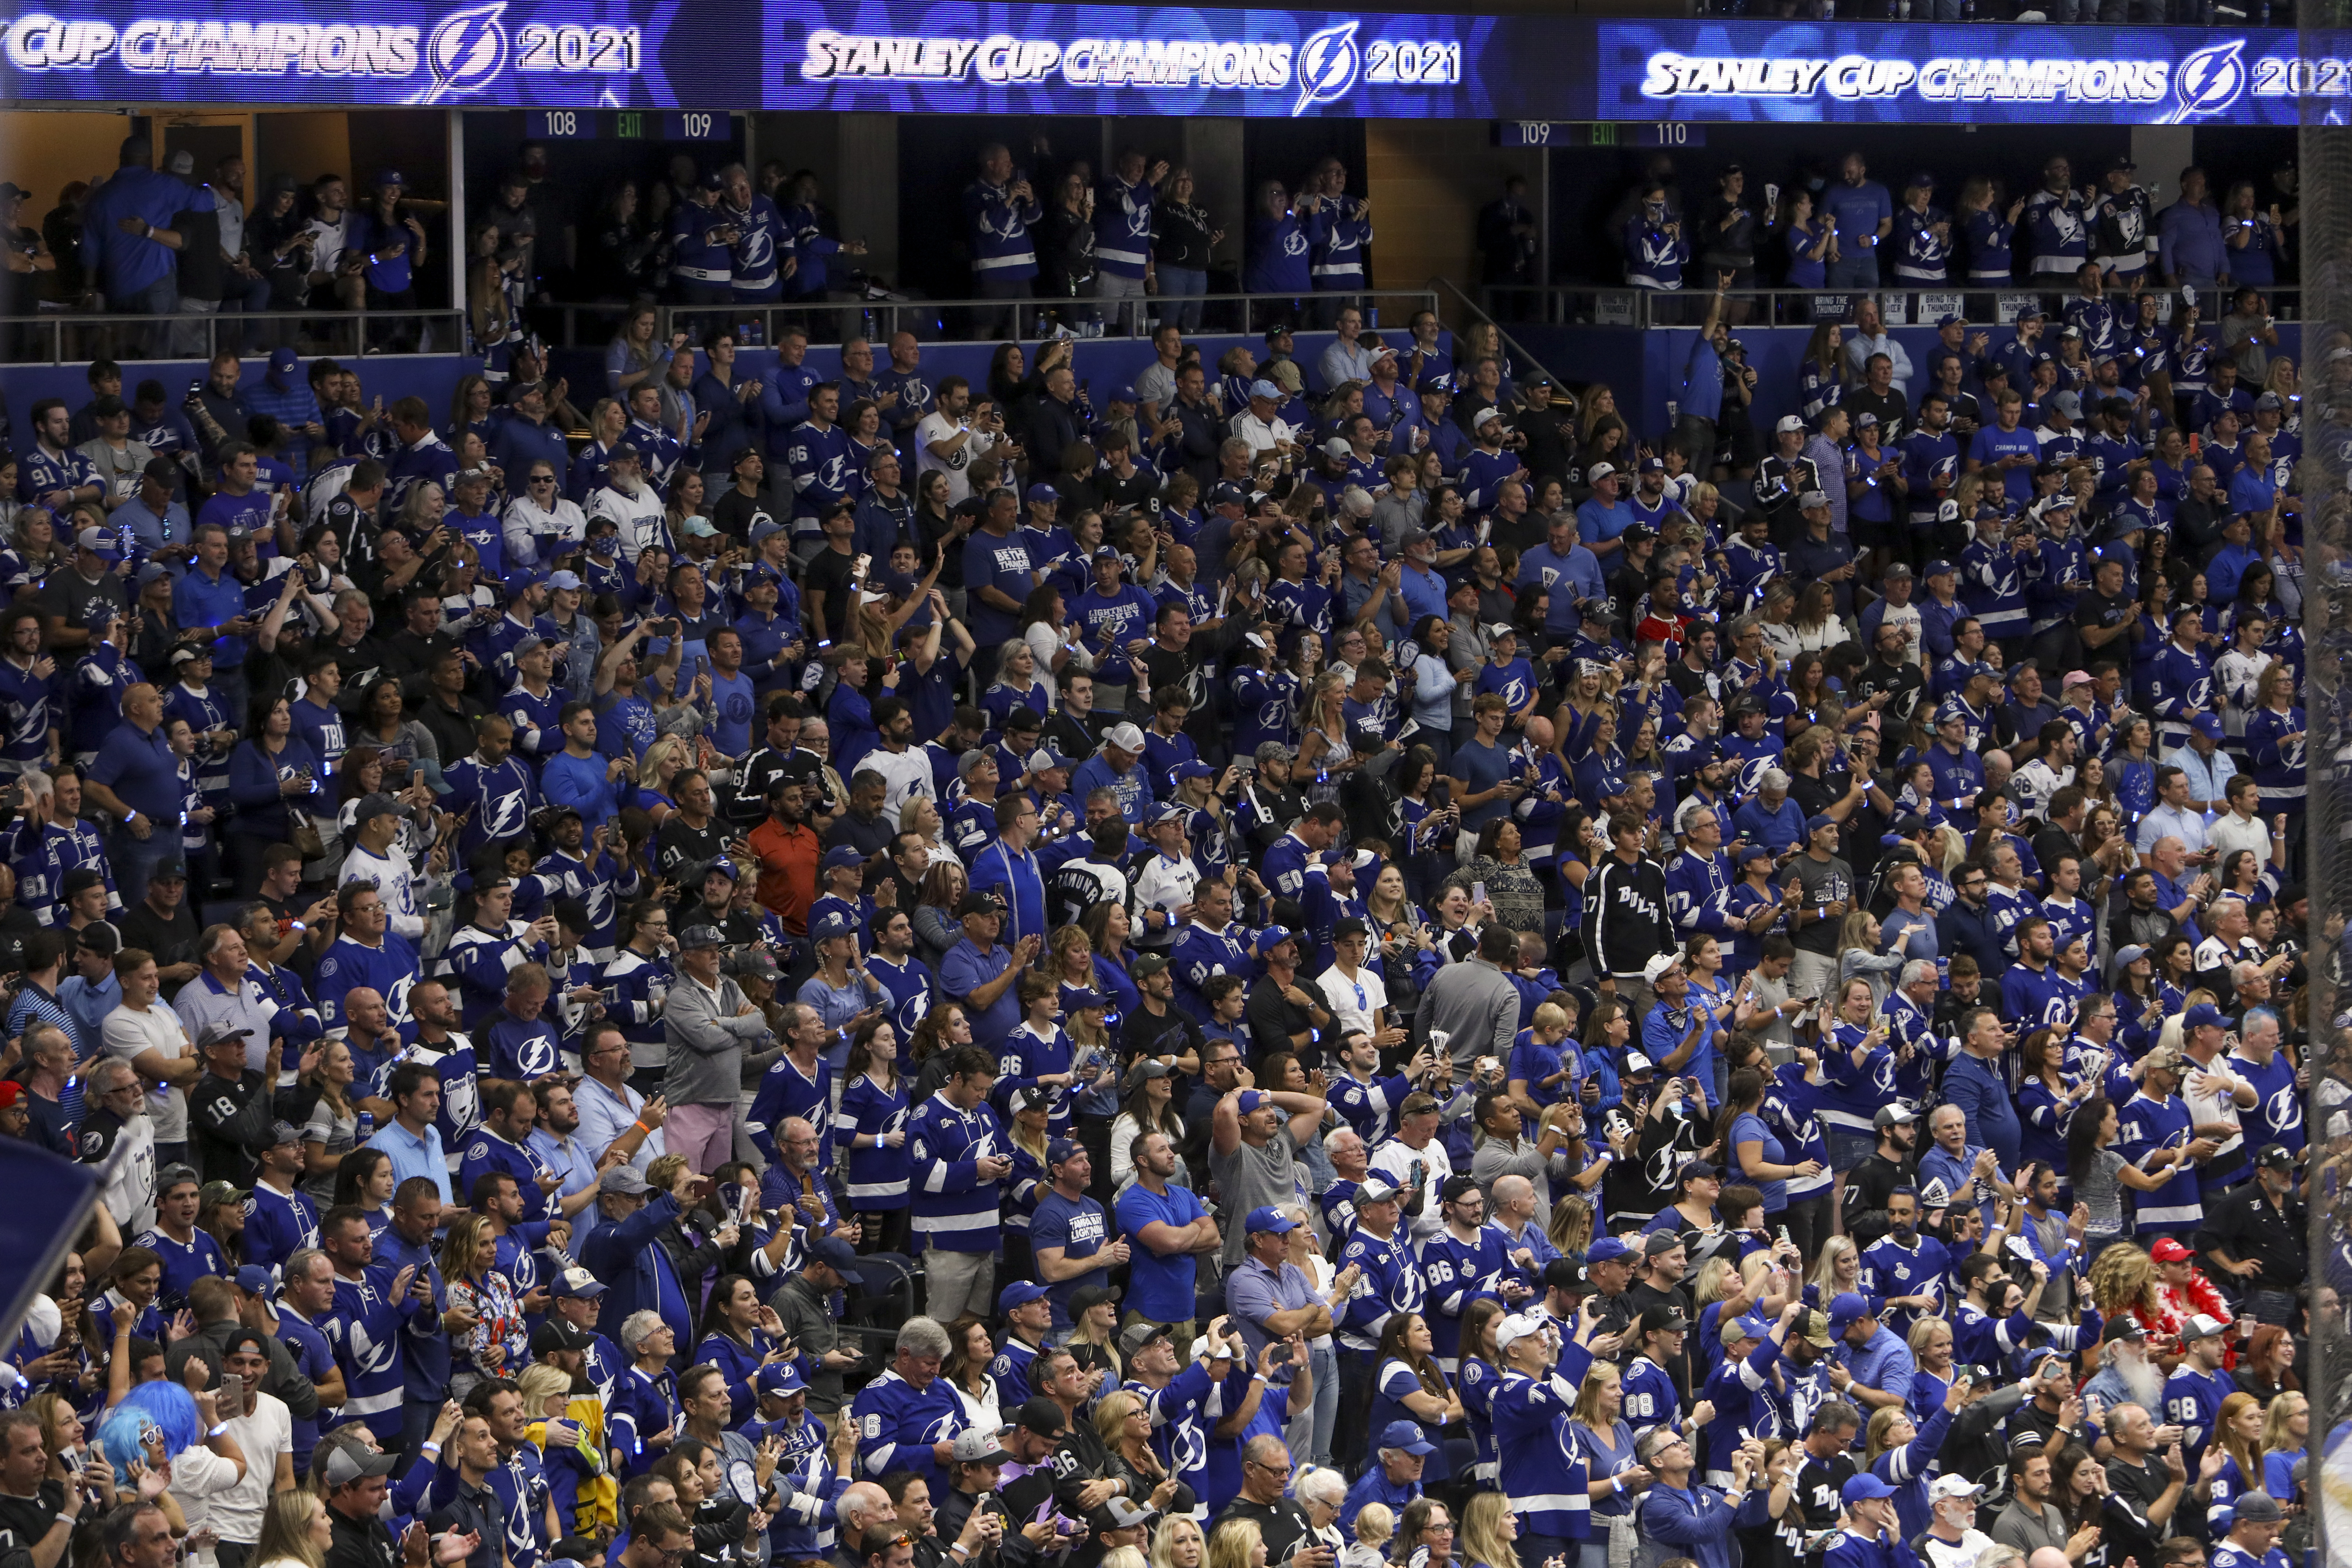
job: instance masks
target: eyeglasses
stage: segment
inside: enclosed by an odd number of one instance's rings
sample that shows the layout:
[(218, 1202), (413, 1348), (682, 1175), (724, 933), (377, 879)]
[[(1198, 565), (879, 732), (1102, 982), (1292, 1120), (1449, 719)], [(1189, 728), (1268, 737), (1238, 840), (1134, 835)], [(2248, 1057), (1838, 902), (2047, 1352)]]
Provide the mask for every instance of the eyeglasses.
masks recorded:
[(1286, 1462), (1279, 1466), (1273, 1465), (1259, 1461), (1245, 1459), (1244, 1464), (1267, 1471), (1270, 1475), (1287, 1476), (1292, 1473), (1293, 1466)]

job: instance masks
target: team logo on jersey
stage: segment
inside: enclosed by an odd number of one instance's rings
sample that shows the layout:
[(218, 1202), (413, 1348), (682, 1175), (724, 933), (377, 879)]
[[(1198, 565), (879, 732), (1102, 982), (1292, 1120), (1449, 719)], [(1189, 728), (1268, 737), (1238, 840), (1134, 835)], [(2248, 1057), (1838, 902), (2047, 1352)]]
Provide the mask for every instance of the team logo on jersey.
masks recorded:
[(433, 31), (424, 52), (437, 84), (426, 101), (430, 102), (446, 94), (470, 94), (491, 84), (504, 66), (509, 45), (501, 19), (506, 0), (496, 0), (491, 4), (463, 9), (447, 15)]

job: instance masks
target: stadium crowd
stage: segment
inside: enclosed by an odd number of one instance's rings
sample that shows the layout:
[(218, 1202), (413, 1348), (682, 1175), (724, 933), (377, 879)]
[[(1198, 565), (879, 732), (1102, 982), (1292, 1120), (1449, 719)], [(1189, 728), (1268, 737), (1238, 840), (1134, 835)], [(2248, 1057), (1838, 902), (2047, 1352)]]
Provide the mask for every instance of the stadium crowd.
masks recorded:
[(1387, 343), (1348, 308), (1310, 361), (1282, 323), (1204, 365), (1173, 322), (1099, 415), (1078, 395), (1069, 340), (1001, 348), (988, 387), (923, 380), (919, 342), (847, 343), (839, 382), (819, 381), (789, 334), (768, 377), (740, 374), (730, 337), (611, 371), (579, 451), (532, 357), (378, 413), (349, 367), (281, 350), (253, 386), (229, 357), (184, 402), (94, 363), (88, 404), (37, 403), (10, 485), (0, 643), (6, 1026), (0, 1130), (99, 1168), (104, 1198), (6, 1358), (0, 1527), (36, 1568), (279, 1567), (702, 1565), (1537, 1568), (2284, 1568), (2305, 1521), (2307, 897), (2289, 877), (2305, 793), (2294, 367), (2187, 320), (2074, 355), (1985, 353), (1964, 322), (1899, 386), (1864, 300), (1763, 454), (1722, 450), (1731, 402), (1640, 430), (1601, 382), (1569, 389), (1428, 320)]

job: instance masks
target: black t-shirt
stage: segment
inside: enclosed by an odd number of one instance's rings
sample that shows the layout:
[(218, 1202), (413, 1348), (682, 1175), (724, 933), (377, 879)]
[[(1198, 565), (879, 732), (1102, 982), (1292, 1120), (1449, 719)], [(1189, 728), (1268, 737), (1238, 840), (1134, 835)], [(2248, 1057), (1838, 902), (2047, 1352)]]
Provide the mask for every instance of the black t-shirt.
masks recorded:
[(1230, 1519), (1252, 1521), (1259, 1525), (1269, 1564), (1288, 1561), (1295, 1544), (1313, 1533), (1313, 1528), (1301, 1505), (1286, 1497), (1270, 1505), (1256, 1503), (1244, 1497), (1238, 1497), (1214, 1520), (1213, 1527)]
[[(698, 830), (685, 819), (682, 812), (672, 812), (656, 832), (656, 866), (661, 875), (675, 880), (687, 865), (716, 859), (724, 853), (730, 826), (715, 813), (707, 826)], [(689, 899), (700, 896), (699, 886), (680, 889)]]
[(2150, 1523), (2147, 1512), (2172, 1483), (2168, 1470), (2159, 1457), (2148, 1455), (2143, 1464), (2130, 1464), (2119, 1453), (2102, 1463), (2111, 1489), (2103, 1521), (2105, 1528), (2105, 1541), (2111, 1563), (2137, 1557), (2143, 1564), (2155, 1562), (2158, 1547), (2167, 1531), (2165, 1525)]
[(1276, 1050), (1294, 1050), (1293, 1037), (1312, 1030), (1310, 1012), (1287, 997), (1270, 976), (1254, 983), (1247, 1000), (1244, 1022), (1258, 1056)]
[(849, 585), (856, 556), (827, 548), (818, 552), (806, 564), (803, 593), (812, 635), (815, 634), (817, 609), (822, 606), (824, 640), (842, 641), (846, 629), (852, 626), (856, 590)]
[[(2095, 589), (2079, 595), (2072, 623), (2079, 628), (2110, 628), (2122, 624), (2130, 605), (2135, 602), (2128, 594), (2120, 594), (2109, 598)], [(2121, 638), (2096, 648), (2085, 650), (2095, 657), (2106, 656)]]
[(1800, 773), (1790, 774), (1790, 795), (1799, 803), (1808, 820), (1844, 799), (1851, 789), (1851, 774), (1843, 772), (1825, 773), (1821, 778)]
[(1889, 665), (1874, 658), (1857, 672), (1853, 688), (1855, 698), (1865, 700), (1882, 691), (1894, 693), (1881, 711), (1893, 721), (1907, 721), (1915, 709), (1925, 682), (1918, 667), (1904, 659)]
[(159, 966), (165, 967), (192, 961), (199, 930), (184, 897), (169, 916), (159, 915), (146, 900), (129, 910), (116, 921), (126, 948), (141, 948), (152, 954)]
[(0, 1494), (0, 1553), (11, 1554), (19, 1550), (28, 1552), (46, 1537), (62, 1508), (64, 1495), (63, 1483), (51, 1478), (41, 1480), (35, 1496), (29, 1498)]

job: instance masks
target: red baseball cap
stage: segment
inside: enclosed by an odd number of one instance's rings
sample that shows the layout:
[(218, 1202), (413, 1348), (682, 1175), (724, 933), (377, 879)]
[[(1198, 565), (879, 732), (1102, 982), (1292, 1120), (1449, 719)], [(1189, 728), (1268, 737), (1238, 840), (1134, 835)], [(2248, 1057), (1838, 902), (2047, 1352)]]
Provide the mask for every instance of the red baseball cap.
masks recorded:
[(2190, 1250), (2175, 1237), (2165, 1237), (2158, 1239), (2150, 1248), (2150, 1257), (2157, 1262), (2167, 1263), (2189, 1260), (2192, 1256)]

